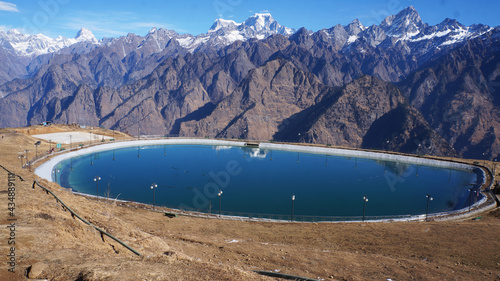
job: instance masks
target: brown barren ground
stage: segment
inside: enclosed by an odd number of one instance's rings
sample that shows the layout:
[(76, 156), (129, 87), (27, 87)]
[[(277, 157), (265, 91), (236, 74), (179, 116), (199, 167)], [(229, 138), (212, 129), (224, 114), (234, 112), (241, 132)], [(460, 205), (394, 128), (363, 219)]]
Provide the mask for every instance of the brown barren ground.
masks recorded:
[[(51, 196), (38, 187), (32, 189), (33, 180), (40, 180), (26, 169), (20, 169), (21, 161), (17, 155), (26, 149), (34, 150), (33, 144), (38, 141), (28, 135), (27, 128), (16, 133), (12, 130), (0, 130), (0, 164), (24, 178), (25, 182), (15, 179), (15, 216), (10, 218), (8, 207), (8, 174), (0, 168), (0, 253), (1, 257), (0, 280), (23, 280), (27, 278), (55, 280), (277, 280), (256, 274), (252, 270), (278, 271), (283, 273), (327, 280), (500, 280), (500, 210), (495, 210), (482, 216), (479, 220), (436, 222), (346, 223), (282, 223), (234, 221), (181, 216), (171, 219), (158, 212), (147, 210), (135, 204), (100, 202), (73, 194), (55, 184), (42, 180), (41, 184), (49, 188), (71, 208), (83, 217), (122, 240), (143, 255), (137, 256), (107, 237), (102, 239), (98, 231), (74, 218)], [(54, 125), (48, 128), (30, 128), (30, 134), (70, 130), (78, 128)], [(9, 272), (8, 256), (11, 252), (10, 247), (15, 247), (15, 273)], [(8, 226), (15, 222), (15, 245), (8, 244), (11, 233)], [(49, 145), (44, 141), (38, 151), (48, 151)]]

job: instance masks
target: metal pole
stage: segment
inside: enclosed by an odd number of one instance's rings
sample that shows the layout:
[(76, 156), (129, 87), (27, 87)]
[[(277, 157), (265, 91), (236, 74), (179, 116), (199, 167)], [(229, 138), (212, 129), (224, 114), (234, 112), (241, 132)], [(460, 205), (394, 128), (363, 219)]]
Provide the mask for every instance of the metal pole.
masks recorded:
[(29, 171), (31, 171), (31, 163), (29, 159), (29, 150), (24, 151), (26, 152), (26, 155), (27, 163)]
[(153, 210), (155, 210), (155, 189), (157, 186), (156, 182), (155, 184), (154, 182), (151, 186), (151, 188), (153, 191)]
[(221, 189), (220, 188), (218, 193), (219, 199), (219, 218), (221, 215), (221, 197), (222, 193), (223, 193)]
[(98, 185), (99, 180), (100, 180), (102, 179), (98, 176), (97, 175), (94, 179), (94, 180), (96, 183), (96, 197), (98, 202), (99, 200)]
[(473, 189), (471, 188), (467, 189), (469, 190), (469, 208), (468, 212), (472, 211), (471, 210), (472, 194)]
[(497, 159), (494, 159), (493, 162), (493, 181), (495, 178), (496, 168), (496, 164), (495, 164)]
[(296, 195), (292, 194), (292, 201), (291, 216), (291, 221), (293, 221), (294, 217), (294, 206), (295, 196)]
[(428, 217), (429, 203), (432, 199), (433, 201), (433, 197), (430, 195), (428, 194), (426, 195), (427, 199), (427, 203), (426, 212), (425, 221), (428, 221)]
[(57, 183), (57, 172), (58, 172), (60, 171), (56, 169), (53, 171), (54, 175), (54, 182)]
[(366, 195), (363, 197), (363, 203), (364, 201), (363, 206), (363, 214), (362, 221), (366, 220), (365, 219), (366, 201), (367, 203), (368, 199)]

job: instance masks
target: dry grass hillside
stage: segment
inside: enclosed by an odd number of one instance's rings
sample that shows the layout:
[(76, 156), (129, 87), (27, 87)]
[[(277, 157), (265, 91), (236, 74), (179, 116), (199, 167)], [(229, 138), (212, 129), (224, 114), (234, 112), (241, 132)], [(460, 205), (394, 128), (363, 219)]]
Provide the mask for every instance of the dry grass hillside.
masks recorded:
[[(497, 238), (500, 228), (500, 210), (481, 215), (482, 219), (442, 222), (352, 223), (281, 223), (234, 221), (183, 216), (170, 218), (137, 205), (97, 201), (73, 194), (55, 184), (40, 179), (40, 184), (47, 187), (79, 215), (123, 241), (142, 254), (138, 256), (86, 224), (74, 218), (52, 196), (38, 187), (32, 188), (33, 181), (38, 179), (33, 173), (21, 168), (20, 151), (34, 150), (33, 144), (37, 141), (30, 134), (79, 129), (69, 126), (53, 126), (14, 130), (0, 130), (0, 164), (25, 180), (15, 179), (15, 217), (9, 217), (8, 173), (0, 168), (0, 221), (0, 253), (3, 258), (0, 269), (0, 280), (46, 279), (51, 280), (277, 280), (256, 274), (254, 270), (272, 271), (318, 279), (335, 280), (500, 280), (500, 243)], [(8, 257), (15, 246), (15, 273), (9, 272)], [(8, 226), (15, 222), (14, 245), (8, 245), (8, 238), (13, 235)], [(43, 141), (38, 152), (48, 151), (50, 145)], [(128, 138), (125, 134), (118, 138)]]

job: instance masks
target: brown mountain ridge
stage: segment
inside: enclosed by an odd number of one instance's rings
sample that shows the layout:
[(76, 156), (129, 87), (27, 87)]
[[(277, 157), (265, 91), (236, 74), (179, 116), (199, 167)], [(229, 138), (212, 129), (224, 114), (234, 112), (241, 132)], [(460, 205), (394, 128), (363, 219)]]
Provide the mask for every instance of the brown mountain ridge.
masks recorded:
[[(500, 155), (499, 69), (500, 31), (480, 25), (471, 27), (482, 35), (457, 44), (434, 48), (439, 41), (405, 41), (392, 37), (397, 30), (383, 24), (363, 29), (354, 22), (346, 27), (338, 26), (312, 33), (302, 28), (289, 37), (278, 34), (259, 40), (237, 41), (225, 47), (204, 46), (203, 51), (187, 52), (174, 37), (165, 37), (156, 44), (152, 38), (129, 35), (83, 53), (64, 52), (60, 54), (39, 58), (36, 73), (25, 79), (15, 79), (0, 86), (0, 126), (17, 127), (49, 121), (60, 123), (75, 123), (125, 131), (133, 135), (162, 135), (235, 138), (263, 140), (296, 141), (430, 154), (492, 159)], [(431, 33), (444, 28), (462, 28), (456, 21), (448, 20), (437, 26), (423, 26), (415, 10), (409, 7), (396, 16), (402, 19), (408, 17), (418, 22), (420, 27)], [(348, 44), (348, 35), (359, 38)]]

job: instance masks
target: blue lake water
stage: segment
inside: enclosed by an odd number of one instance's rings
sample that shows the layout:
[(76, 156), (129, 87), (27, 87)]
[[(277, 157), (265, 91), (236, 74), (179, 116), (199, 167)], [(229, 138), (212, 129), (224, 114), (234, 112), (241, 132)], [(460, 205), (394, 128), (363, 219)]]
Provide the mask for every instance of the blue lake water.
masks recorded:
[[(240, 147), (199, 145), (174, 145), (168, 144), (117, 149), (68, 159), (56, 165), (57, 173), (53, 173), (53, 178), (64, 187), (80, 192), (95, 195), (99, 188), (99, 196), (153, 204), (181, 209), (218, 213), (220, 208), (223, 214), (241, 215), (278, 214), (285, 218), (293, 213), (296, 219), (307, 220), (313, 217), (333, 217), (325, 220), (358, 220), (363, 214), (363, 195), (368, 197), (365, 207), (366, 218), (392, 217), (425, 214), (427, 206), (426, 194), (431, 194), (434, 200), (429, 202), (429, 213), (445, 212), (464, 208), (480, 199), (482, 195), (468, 190), (477, 180), (477, 174), (468, 171), (358, 158)], [(94, 180), (96, 176), (102, 177), (97, 186)], [(155, 190), (150, 189), (153, 183), (157, 184)], [(223, 192), (219, 199), (219, 190)]]

